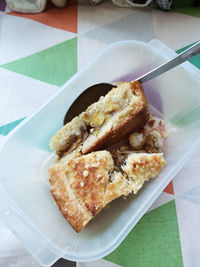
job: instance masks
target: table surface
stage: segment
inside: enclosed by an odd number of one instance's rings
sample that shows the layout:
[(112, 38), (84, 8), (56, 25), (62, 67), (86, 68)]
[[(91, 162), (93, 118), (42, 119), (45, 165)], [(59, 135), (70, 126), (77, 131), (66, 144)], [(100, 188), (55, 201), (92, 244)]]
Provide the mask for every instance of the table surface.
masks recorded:
[[(107, 1), (97, 6), (89, 6), (86, 1), (78, 4), (73, 0), (67, 8), (57, 9), (48, 3), (46, 11), (40, 14), (18, 14), (11, 12), (1, 0), (0, 5), (0, 143), (7, 134), (26, 117), (31, 114), (59, 89), (62, 85), (105, 47), (115, 41), (130, 39), (146, 41), (156, 38), (174, 50), (178, 50), (195, 42), (200, 39), (200, 8), (194, 8), (190, 6), (190, 1), (175, 1), (173, 8), (168, 12), (163, 12), (156, 8), (139, 9), (135, 8), (120, 8)], [(104, 259), (88, 263), (73, 263), (60, 259), (54, 266), (66, 266), (93, 267), (104, 266), (108, 267), (120, 265), (127, 266), (200, 266), (199, 252), (200, 248), (200, 173), (199, 164), (200, 150), (198, 150), (191, 159), (168, 186), (119, 247)], [(24, 248), (3, 222), (0, 222), (0, 266), (40, 266)], [(193, 63), (200, 68), (200, 56)]]

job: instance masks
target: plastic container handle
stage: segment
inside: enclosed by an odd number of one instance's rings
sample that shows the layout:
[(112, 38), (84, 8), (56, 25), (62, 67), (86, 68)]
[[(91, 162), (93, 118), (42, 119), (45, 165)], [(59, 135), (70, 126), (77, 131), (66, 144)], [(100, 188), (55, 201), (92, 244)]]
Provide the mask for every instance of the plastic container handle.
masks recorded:
[(165, 63), (149, 72), (141, 76), (137, 79), (135, 80), (142, 82), (140, 83), (144, 83), (156, 77), (177, 66), (191, 58), (199, 54), (200, 54), (200, 41), (198, 42), (189, 48), (184, 51), (174, 58), (166, 63)]

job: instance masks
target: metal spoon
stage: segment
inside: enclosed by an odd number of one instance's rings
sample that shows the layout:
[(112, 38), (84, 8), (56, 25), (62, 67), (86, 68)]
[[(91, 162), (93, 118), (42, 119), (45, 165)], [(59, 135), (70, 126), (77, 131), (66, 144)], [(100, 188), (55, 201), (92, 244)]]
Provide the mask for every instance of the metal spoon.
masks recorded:
[[(72, 104), (68, 110), (65, 116), (64, 120), (64, 124), (72, 120), (75, 116), (79, 115), (82, 111), (86, 110), (89, 105), (97, 101), (100, 97), (101, 96), (106, 95), (113, 87), (117, 87), (117, 85), (109, 83), (101, 83), (90, 86), (84, 92), (79, 95), (78, 97)], [(136, 79), (136, 81), (141, 81), (139, 82), (144, 83), (156, 77), (177, 66), (189, 59), (200, 53), (200, 41), (195, 44), (178, 55), (173, 59), (161, 65), (149, 72)]]

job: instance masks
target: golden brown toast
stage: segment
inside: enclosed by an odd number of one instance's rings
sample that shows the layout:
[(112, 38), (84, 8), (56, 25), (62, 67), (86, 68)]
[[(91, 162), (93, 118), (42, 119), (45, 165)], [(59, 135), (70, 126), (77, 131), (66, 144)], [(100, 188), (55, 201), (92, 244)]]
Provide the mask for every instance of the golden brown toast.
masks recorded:
[(120, 171), (110, 152), (106, 151), (98, 151), (74, 158), (68, 161), (64, 161), (54, 166), (49, 169), (49, 179), (51, 186), (51, 192), (59, 208), (63, 215), (74, 229), (77, 232), (81, 231), (95, 215), (99, 212), (109, 203), (113, 200), (121, 196), (126, 196), (132, 192), (135, 194), (140, 190), (144, 182), (151, 178), (155, 178), (166, 163), (161, 152), (152, 154), (144, 153), (136, 153), (132, 152), (122, 159)]

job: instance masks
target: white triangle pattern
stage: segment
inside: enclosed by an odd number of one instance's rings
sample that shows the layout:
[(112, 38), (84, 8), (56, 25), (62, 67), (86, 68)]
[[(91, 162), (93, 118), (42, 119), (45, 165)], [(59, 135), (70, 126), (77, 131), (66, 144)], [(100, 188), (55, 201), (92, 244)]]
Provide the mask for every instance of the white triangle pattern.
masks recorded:
[(153, 22), (155, 33), (155, 38), (159, 40), (171, 48), (175, 50), (181, 48), (199, 40), (200, 39), (200, 35), (198, 30), (196, 29), (200, 29), (200, 19), (195, 17), (183, 14), (167, 12), (161, 12), (158, 10), (152, 9), (152, 14)]
[(5, 96), (0, 98), (0, 126), (4, 125), (8, 123), (22, 118), (31, 114), (35, 111), (51, 96), (57, 91), (59, 87), (49, 84), (40, 81), (35, 79), (0, 68), (0, 88), (1, 94)]
[(78, 54), (78, 70), (80, 70), (86, 65), (99, 53), (106, 47), (106, 44), (90, 39), (83, 36), (79, 36), (78, 39), (78, 50), (77, 48)]
[(93, 30), (89, 31), (83, 35), (86, 36), (86, 37), (110, 44), (121, 40), (134, 40), (149, 41), (154, 38), (155, 34), (154, 33), (152, 18), (152, 12), (148, 10), (137, 10), (137, 12), (134, 12), (107, 24)]
[(78, 32), (79, 34), (83, 34), (87, 32), (101, 27), (105, 25), (108, 25), (120, 19), (121, 18), (125, 17), (130, 14), (136, 13), (138, 9), (124, 8), (120, 8), (111, 3), (110, 3), (106, 1), (96, 7), (92, 6), (88, 6), (88, 4), (81, 2), (78, 7), (78, 23)]
[(0, 60), (0, 64), (4, 64), (33, 54), (50, 47), (65, 41), (71, 39), (76, 36), (76, 34), (58, 29), (51, 27), (35, 21), (11, 15), (0, 13), (0, 21), (2, 21), (1, 30), (1, 36), (0, 49), (1, 53)]
[(187, 191), (200, 185), (200, 178), (199, 180), (200, 174), (199, 163), (200, 153), (200, 149), (199, 149), (188, 162), (181, 170), (176, 176), (173, 181), (174, 188), (175, 194), (176, 195), (182, 194)]

